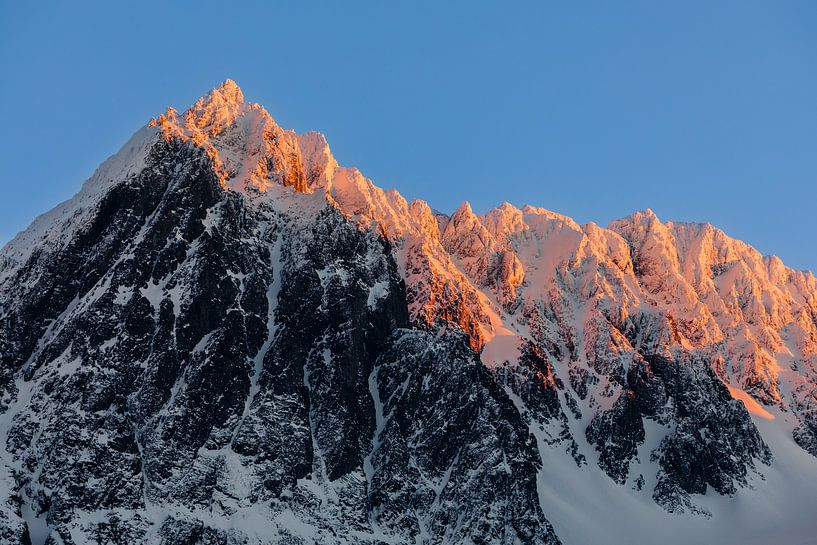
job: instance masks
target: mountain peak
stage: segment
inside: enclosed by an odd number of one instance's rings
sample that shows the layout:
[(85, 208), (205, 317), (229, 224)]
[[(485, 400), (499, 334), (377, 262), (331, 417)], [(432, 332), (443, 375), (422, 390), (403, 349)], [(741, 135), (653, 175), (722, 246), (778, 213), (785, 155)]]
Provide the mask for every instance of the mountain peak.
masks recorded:
[(234, 124), (237, 119), (251, 112), (255, 112), (269, 121), (274, 123), (264, 109), (258, 104), (245, 102), (243, 92), (234, 80), (226, 79), (225, 81), (200, 98), (180, 116), (174, 108), (169, 107), (165, 113), (150, 121), (149, 127), (158, 126), (163, 132), (166, 138), (174, 137), (191, 138), (200, 146), (210, 137), (214, 136)]
[(200, 98), (196, 103), (194, 108), (213, 106), (240, 105), (244, 103), (244, 96), (242, 91), (238, 85), (234, 80), (228, 78), (217, 87), (213, 88), (207, 95)]
[(226, 79), (221, 85), (213, 89), (205, 96), (200, 98), (185, 114), (187, 116), (194, 116), (204, 121), (208, 121), (213, 118), (227, 120), (234, 117), (244, 109), (246, 105), (243, 93), (238, 85), (232, 79)]
[(466, 200), (462, 202), (460, 206), (456, 209), (452, 217), (457, 216), (457, 217), (462, 216), (473, 216), (474, 214), (470, 202)]
[(650, 208), (645, 208), (645, 209), (635, 212), (629, 217), (638, 220), (646, 219), (647, 220), (658, 220), (658, 218), (654, 211)]
[(238, 85), (234, 80), (228, 78), (217, 88), (210, 92), (211, 94), (217, 92), (227, 99), (232, 102), (244, 102), (244, 96), (242, 91)]
[[(338, 166), (323, 135), (281, 129), (260, 105), (247, 102), (235, 81), (227, 80), (185, 110), (168, 109), (101, 166), (77, 196), (40, 218), (0, 252), (0, 534), (3, 542), (28, 543), (29, 526), (58, 540), (92, 544), (112, 530), (135, 543), (217, 540), (260, 545), (296, 529), (295, 539), (342, 545), (348, 533), (363, 543), (388, 535), (395, 544), (424, 539), (452, 544), (518, 542), (559, 545), (551, 527), (574, 529), (565, 543), (703, 542), (728, 541), (794, 542), (802, 536), (758, 534), (780, 525), (780, 513), (796, 514), (785, 526), (811, 532), (817, 461), (817, 396), (817, 278), (799, 273), (704, 224), (661, 223), (649, 209), (612, 223), (610, 230), (586, 226), (548, 209), (504, 204), (477, 216), (466, 200), (450, 218), (374, 184), (355, 169)], [(63, 420), (84, 433), (66, 443)], [(224, 526), (231, 516), (254, 524)], [(775, 498), (774, 511), (756, 498)]]
[(621, 229), (630, 229), (640, 225), (641, 229), (646, 228), (655, 223), (662, 224), (653, 210), (649, 208), (645, 208), (645, 209), (631, 213), (631, 214), (622, 218), (611, 221), (608, 225), (608, 229), (615, 231), (619, 231)]

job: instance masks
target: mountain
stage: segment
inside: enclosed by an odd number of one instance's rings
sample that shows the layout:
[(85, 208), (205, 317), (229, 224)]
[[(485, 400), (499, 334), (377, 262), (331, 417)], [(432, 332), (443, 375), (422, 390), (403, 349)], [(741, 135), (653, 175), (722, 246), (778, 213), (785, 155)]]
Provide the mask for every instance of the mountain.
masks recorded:
[(817, 471), (817, 280), (705, 224), (662, 222), (648, 209), (600, 228), (536, 207), (502, 206), (478, 216), (466, 202), (451, 217), (374, 185), (357, 170), (338, 166), (323, 135), (282, 130), (262, 107), (248, 102), (230, 79), (181, 114), (172, 109), (152, 120), (91, 176), (77, 195), (36, 220), (0, 251), (0, 541), (17, 544), (369, 544), (810, 543), (814, 536)]

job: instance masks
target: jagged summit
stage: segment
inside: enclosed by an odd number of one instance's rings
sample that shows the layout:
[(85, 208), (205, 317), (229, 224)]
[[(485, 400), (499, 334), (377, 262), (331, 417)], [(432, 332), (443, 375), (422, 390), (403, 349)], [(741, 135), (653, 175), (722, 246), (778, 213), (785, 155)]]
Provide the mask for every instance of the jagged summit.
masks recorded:
[[(244, 96), (241, 90), (233, 80), (227, 79), (220, 86), (213, 89), (206, 95), (201, 97), (189, 108), (182, 115), (180, 120), (177, 110), (169, 106), (164, 113), (151, 120), (149, 126), (158, 126), (167, 131), (167, 136), (185, 134), (189, 137), (198, 132), (216, 134), (232, 123), (240, 116), (251, 110), (265, 111), (258, 104), (248, 104), (244, 102)], [(175, 132), (170, 127), (177, 125)]]
[(244, 95), (241, 89), (236, 82), (228, 78), (220, 85), (214, 88), (208, 93), (200, 98), (190, 107), (188, 111), (193, 112), (204, 112), (217, 110), (220, 108), (239, 106), (245, 103)]
[(648, 225), (654, 222), (660, 223), (660, 220), (655, 212), (651, 208), (646, 208), (640, 211), (636, 211), (622, 218), (614, 220), (607, 227), (613, 230), (615, 225), (630, 224), (639, 224)]
[(229, 78), (227, 78), (219, 87), (212, 90), (210, 94), (211, 98), (216, 92), (222, 96), (224, 100), (232, 102), (244, 102), (244, 97), (243, 92), (235, 81)]
[(650, 208), (646, 208), (641, 211), (635, 213), (634, 215), (639, 215), (647, 217), (652, 219), (653, 218), (658, 219), (658, 218), (654, 211)]
[(462, 202), (452, 215), (452, 217), (457, 215), (466, 216), (473, 216), (474, 214), (470, 202), (466, 200)]

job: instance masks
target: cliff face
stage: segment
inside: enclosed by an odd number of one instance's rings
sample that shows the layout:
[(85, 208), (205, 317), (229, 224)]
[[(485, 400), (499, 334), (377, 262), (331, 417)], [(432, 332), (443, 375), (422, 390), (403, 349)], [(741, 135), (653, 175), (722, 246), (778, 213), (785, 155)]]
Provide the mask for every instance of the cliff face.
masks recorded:
[[(762, 497), (778, 498), (782, 486), (817, 472), (817, 279), (765, 256), (709, 225), (662, 223), (649, 209), (602, 228), (537, 208), (504, 205), (479, 216), (466, 203), (449, 217), (377, 187), (356, 170), (339, 167), (322, 136), (282, 130), (262, 107), (247, 102), (230, 80), (182, 114), (169, 108), (98, 169), (77, 196), (39, 218), (0, 252), (0, 457), (2, 461), (0, 535), (9, 543), (538, 543), (582, 543), (596, 535), (618, 542), (665, 534), (669, 540), (680, 523), (717, 543), (718, 528), (745, 519), (747, 533), (764, 525)], [(810, 518), (792, 508), (793, 531), (811, 531)], [(599, 534), (578, 528), (585, 515), (608, 529)], [(805, 499), (792, 491), (793, 507)]]

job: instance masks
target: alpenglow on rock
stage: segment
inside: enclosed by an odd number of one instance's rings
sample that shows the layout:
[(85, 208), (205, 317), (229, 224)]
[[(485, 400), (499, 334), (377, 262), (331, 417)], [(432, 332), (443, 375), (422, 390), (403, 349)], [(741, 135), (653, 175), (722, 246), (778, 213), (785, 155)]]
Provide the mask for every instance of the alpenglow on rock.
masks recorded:
[(796, 543), (814, 537), (817, 525), (817, 278), (791, 269), (707, 224), (663, 223), (649, 209), (600, 228), (531, 205), (520, 209), (506, 203), (480, 216), (466, 203), (450, 216), (376, 186), (357, 170), (338, 166), (321, 134), (284, 131), (230, 79), (182, 113), (170, 109), (150, 122), (94, 173), (76, 196), (43, 215), (0, 250), (0, 543), (32, 545), (135, 544), (387, 544)]

